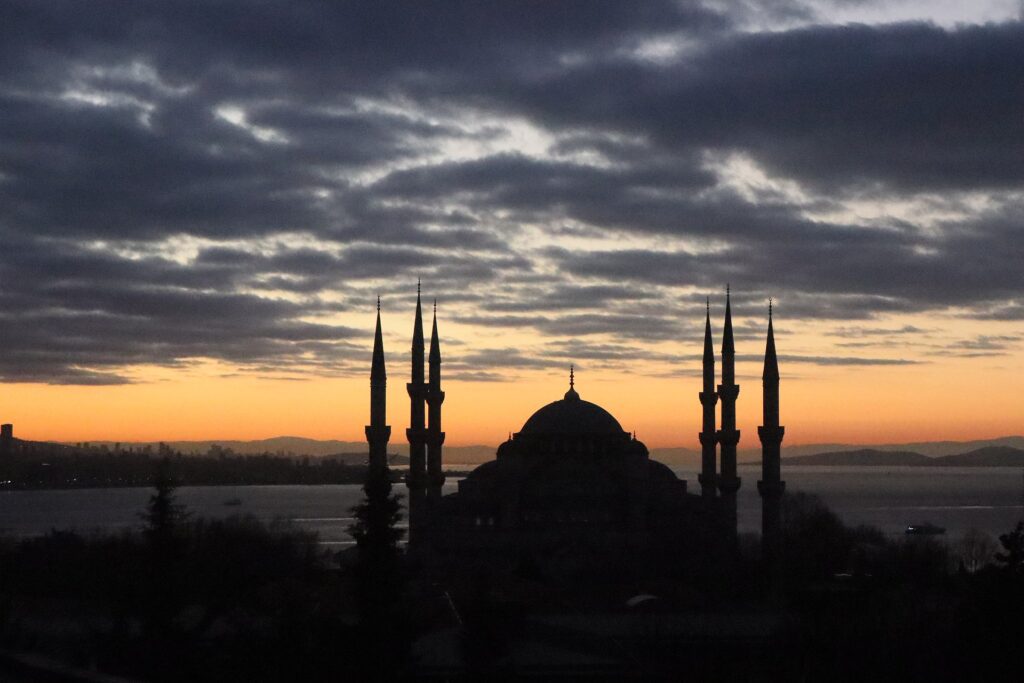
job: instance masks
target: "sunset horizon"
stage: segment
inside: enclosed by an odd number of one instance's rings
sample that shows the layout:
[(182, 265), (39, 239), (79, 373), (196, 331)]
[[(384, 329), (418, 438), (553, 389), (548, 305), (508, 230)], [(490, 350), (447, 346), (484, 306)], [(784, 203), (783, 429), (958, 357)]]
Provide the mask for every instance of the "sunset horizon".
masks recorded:
[[(252, 441), (285, 436), (353, 442), (365, 441), (362, 429), (368, 416), (369, 343), (363, 376), (320, 378), (310, 375), (271, 377), (235, 374), (214, 361), (197, 362), (198, 369), (154, 368), (159, 379), (133, 379), (131, 383), (74, 387), (8, 383), (0, 403), (0, 421), (15, 423), (20, 439), (62, 442)], [(997, 381), (1006, 367), (987, 367), (989, 355), (954, 362), (932, 354), (914, 360), (906, 350), (922, 346), (914, 343), (878, 357), (827, 355), (835, 346), (818, 356), (800, 356), (814, 345), (802, 342), (785, 321), (785, 301), (775, 303), (783, 383), (783, 413), (789, 425), (788, 445), (839, 443), (861, 445), (995, 439), (1018, 434), (1024, 417), (1011, 396), (1011, 384)], [(438, 311), (444, 344), (449, 446), (498, 445), (539, 407), (559, 398), (567, 386), (569, 365), (575, 365), (581, 395), (606, 407), (650, 448), (680, 447), (699, 451), (700, 385), (699, 323), (680, 327), (689, 342), (662, 342), (659, 360), (638, 361), (635, 372), (626, 362), (575, 360), (567, 346), (564, 365), (543, 356), (537, 360), (542, 369), (532, 368), (524, 352), (522, 369), (489, 368), (449, 371), (447, 366), (466, 367), (459, 355), (475, 353), (467, 340), (445, 338), (447, 328), (466, 329), (464, 325), (446, 323), (443, 302)], [(757, 445), (753, 429), (759, 421), (762, 341), (757, 340), (757, 318), (737, 315), (738, 382), (743, 390), (737, 403), (739, 428), (755, 438), (741, 441), (740, 449)], [(383, 319), (389, 375), (395, 381), (389, 390), (389, 421), (398, 430), (408, 421), (404, 380), (408, 380), (408, 349), (412, 312), (389, 311), (384, 304)], [(993, 414), (990, 403), (971, 407), (956, 398), (995, 387), (1006, 386), (1005, 414)], [(923, 337), (934, 337), (938, 330), (907, 325), (887, 330), (897, 336), (917, 329)], [(486, 372), (486, 381), (460, 380), (459, 372)], [(756, 308), (737, 293), (743, 312)], [(873, 334), (886, 330), (886, 322), (875, 320)], [(501, 415), (495, 415), (494, 405), (502, 405)], [(821, 336), (837, 335), (836, 327)]]

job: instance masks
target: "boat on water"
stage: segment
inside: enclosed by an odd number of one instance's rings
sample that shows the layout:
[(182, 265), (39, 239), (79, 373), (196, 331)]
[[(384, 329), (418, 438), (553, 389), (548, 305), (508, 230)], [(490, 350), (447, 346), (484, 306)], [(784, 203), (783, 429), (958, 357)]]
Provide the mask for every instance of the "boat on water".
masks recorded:
[(910, 535), (922, 535), (926, 536), (935, 535), (940, 535), (945, 534), (946, 530), (944, 527), (940, 527), (929, 522), (925, 522), (920, 524), (910, 524), (905, 530), (905, 534)]

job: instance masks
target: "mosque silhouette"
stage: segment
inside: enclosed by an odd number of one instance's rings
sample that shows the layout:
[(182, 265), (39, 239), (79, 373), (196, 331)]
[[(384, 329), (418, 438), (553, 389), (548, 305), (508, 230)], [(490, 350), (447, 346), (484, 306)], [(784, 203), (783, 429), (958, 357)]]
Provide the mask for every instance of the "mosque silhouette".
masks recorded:
[[(735, 357), (730, 296), (727, 288), (721, 359), (721, 382), (717, 387), (709, 302), (706, 313), (702, 389), (699, 395), (703, 416), (700, 493), (692, 493), (669, 467), (650, 458), (648, 449), (606, 409), (581, 397), (570, 366), (569, 386), (563, 397), (540, 408), (497, 449), (495, 460), (484, 463), (459, 482), (457, 492), (444, 495), (442, 405), (446, 394), (441, 388), (441, 356), (435, 303), (426, 374), (421, 296), (418, 285), (412, 343), (408, 439), (411, 464), (405, 479), (409, 527), (408, 552), (426, 563), (461, 567), (486, 566), (489, 572), (531, 571), (548, 576), (571, 578), (599, 570), (606, 574), (671, 572), (711, 565), (737, 551), (737, 445), (740, 439), (735, 410), (740, 387), (735, 383)], [(780, 448), (785, 428), (779, 424), (779, 376), (772, 321), (770, 304), (763, 378), (763, 424), (757, 429), (762, 446), (762, 479), (756, 484), (762, 500), (762, 551), (768, 561), (778, 552), (781, 499), (785, 485), (780, 476)], [(371, 369), (371, 421), (366, 428), (370, 468), (386, 468), (391, 427), (386, 424), (386, 373), (379, 299)], [(716, 404), (720, 403), (720, 422), (716, 424)]]

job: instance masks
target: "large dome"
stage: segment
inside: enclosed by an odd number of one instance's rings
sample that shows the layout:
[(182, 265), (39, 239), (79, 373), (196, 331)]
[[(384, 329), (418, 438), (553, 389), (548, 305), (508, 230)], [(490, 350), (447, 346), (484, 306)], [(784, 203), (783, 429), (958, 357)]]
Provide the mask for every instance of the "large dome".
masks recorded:
[(564, 399), (550, 403), (537, 411), (528, 419), (519, 433), (525, 436), (615, 436), (625, 434), (618, 421), (608, 411), (593, 403), (582, 400), (574, 389), (570, 388)]

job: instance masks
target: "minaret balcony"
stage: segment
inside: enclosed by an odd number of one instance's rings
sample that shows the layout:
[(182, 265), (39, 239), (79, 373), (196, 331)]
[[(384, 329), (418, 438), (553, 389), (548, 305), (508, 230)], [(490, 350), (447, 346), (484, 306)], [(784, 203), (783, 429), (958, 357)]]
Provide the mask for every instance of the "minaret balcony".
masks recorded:
[(759, 480), (757, 483), (758, 494), (763, 498), (779, 498), (784, 494), (786, 481), (769, 481)]
[(740, 430), (717, 430), (716, 435), (718, 443), (724, 447), (735, 447), (739, 442), (741, 434)]
[(718, 395), (723, 402), (736, 400), (740, 391), (740, 386), (733, 384), (731, 385), (718, 385)]
[(367, 425), (365, 428), (365, 432), (367, 440), (372, 443), (381, 440), (386, 442), (390, 439), (391, 433), (391, 427), (387, 425), (379, 426)]
[(732, 495), (737, 493), (741, 485), (741, 478), (733, 476), (729, 477), (720, 475), (716, 478), (719, 491), (724, 495)]
[(406, 474), (404, 480), (408, 489), (420, 489), (425, 488), (427, 481), (427, 477), (425, 472), (409, 469)]
[(766, 426), (762, 425), (757, 428), (759, 438), (762, 444), (778, 444), (782, 442), (784, 436), (785, 428), (784, 426)]

